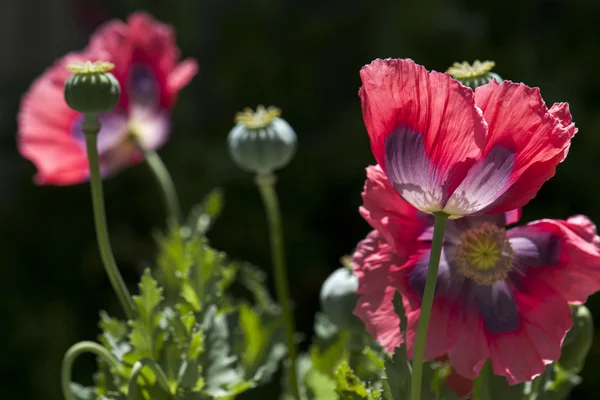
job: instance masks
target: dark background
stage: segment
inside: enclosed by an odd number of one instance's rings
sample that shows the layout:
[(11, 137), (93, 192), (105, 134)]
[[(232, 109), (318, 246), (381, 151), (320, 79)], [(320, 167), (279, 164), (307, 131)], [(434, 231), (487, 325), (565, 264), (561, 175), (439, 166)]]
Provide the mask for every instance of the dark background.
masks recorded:
[[(290, 274), (299, 330), (310, 336), (321, 283), (369, 229), (357, 212), (366, 166), (373, 163), (357, 97), (360, 67), (378, 57), (410, 57), (429, 68), (444, 71), (453, 61), (493, 59), (501, 77), (541, 87), (545, 102), (568, 101), (580, 131), (573, 142), (568, 159), (524, 211), (523, 222), (543, 217), (562, 218), (581, 212), (600, 222), (600, 190), (597, 184), (600, 144), (600, 87), (598, 62), (600, 53), (600, 2), (589, 0), (509, 0), (490, 2), (459, 0), (379, 1), (351, 0), (177, 0), (171, 1), (0, 0), (0, 335), (0, 399), (52, 400), (61, 398), (59, 387), (60, 362), (65, 349), (79, 340), (96, 339), (98, 310), (103, 309), (114, 315), (122, 315), (101, 265), (95, 243), (88, 184), (66, 187), (34, 186), (34, 167), (18, 155), (15, 143), (16, 121), (20, 98), (37, 75), (64, 53), (82, 48), (95, 28), (109, 18), (123, 18), (140, 8), (175, 26), (183, 55), (199, 60), (200, 74), (184, 89), (174, 113), (172, 136), (160, 153), (172, 173), (186, 211), (212, 187), (223, 186), (226, 196), (226, 209), (210, 235), (213, 246), (260, 265), (269, 266), (268, 234), (260, 200), (250, 175), (235, 167), (227, 154), (226, 139), (235, 112), (247, 106), (276, 104), (300, 137), (297, 157), (279, 174)], [(152, 261), (155, 248), (152, 232), (165, 226), (161, 199), (147, 169), (142, 165), (127, 170), (105, 183), (109, 227), (117, 259), (132, 290), (143, 267)], [(600, 389), (600, 331), (583, 373), (584, 383), (574, 392), (573, 399), (592, 399)], [(80, 360), (75, 376), (82, 383), (90, 383), (94, 360)], [(600, 321), (600, 297), (595, 296), (587, 303)], [(245, 398), (275, 398), (274, 390), (262, 390)]]

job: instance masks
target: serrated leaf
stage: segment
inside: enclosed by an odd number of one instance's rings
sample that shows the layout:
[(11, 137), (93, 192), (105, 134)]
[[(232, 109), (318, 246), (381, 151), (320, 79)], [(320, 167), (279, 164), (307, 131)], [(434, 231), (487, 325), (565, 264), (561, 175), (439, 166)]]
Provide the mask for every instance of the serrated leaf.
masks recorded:
[(140, 318), (145, 318), (149, 319), (153, 313), (154, 309), (159, 305), (162, 299), (162, 295), (163, 289), (159, 287), (157, 283), (152, 276), (150, 269), (146, 269), (143, 274), (139, 285), (140, 295), (132, 297), (140, 314)]
[(365, 385), (355, 374), (353, 370), (349, 367), (348, 363), (344, 361), (338, 367), (335, 372), (336, 386), (335, 390), (342, 400), (349, 399), (362, 399), (367, 398), (368, 394), (369, 394)]
[(161, 319), (161, 315), (155, 311), (157, 307), (162, 301), (162, 290), (152, 276), (148, 268), (142, 276), (140, 284), (140, 294), (137, 296), (133, 296), (134, 301), (139, 314), (138, 318), (130, 322), (131, 331), (129, 336), (131, 344), (133, 348), (131, 354), (128, 354), (130, 361), (137, 361), (142, 358), (149, 358), (153, 360), (157, 359), (160, 352), (166, 336), (165, 332), (157, 330)]
[(216, 396), (222, 396), (224, 392), (224, 388), (231, 387), (236, 384), (243, 381), (243, 374), (236, 366), (237, 356), (231, 354), (230, 339), (230, 332), (227, 322), (226, 315), (218, 313), (216, 305), (212, 305), (207, 311), (203, 323), (203, 327), (205, 335), (204, 345), (205, 349), (200, 358), (200, 362), (203, 367), (203, 371), (206, 393)]

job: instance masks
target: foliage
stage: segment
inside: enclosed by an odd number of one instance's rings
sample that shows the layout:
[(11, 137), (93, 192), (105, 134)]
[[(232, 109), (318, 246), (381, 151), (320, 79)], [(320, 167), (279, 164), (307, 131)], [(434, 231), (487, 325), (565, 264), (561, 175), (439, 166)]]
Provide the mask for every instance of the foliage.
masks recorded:
[[(286, 351), (282, 341), (282, 326), (278, 308), (272, 301), (265, 287), (264, 276), (247, 263), (232, 260), (208, 244), (206, 232), (222, 209), (222, 193), (217, 190), (210, 193), (202, 203), (194, 208), (186, 226), (172, 226), (168, 232), (158, 238), (160, 251), (157, 258), (157, 272), (146, 269), (139, 285), (139, 294), (133, 298), (137, 309), (137, 317), (130, 321), (122, 321), (101, 313), (99, 342), (113, 354), (123, 367), (120, 371), (109, 370), (104, 362), (100, 361), (94, 388), (84, 388), (78, 385), (72, 385), (73, 395), (78, 399), (94, 400), (107, 399), (151, 400), (184, 399), (229, 399), (271, 379)], [(236, 285), (244, 286), (250, 294), (247, 299), (234, 298), (230, 292)], [(143, 365), (136, 380), (131, 374), (137, 362)]]

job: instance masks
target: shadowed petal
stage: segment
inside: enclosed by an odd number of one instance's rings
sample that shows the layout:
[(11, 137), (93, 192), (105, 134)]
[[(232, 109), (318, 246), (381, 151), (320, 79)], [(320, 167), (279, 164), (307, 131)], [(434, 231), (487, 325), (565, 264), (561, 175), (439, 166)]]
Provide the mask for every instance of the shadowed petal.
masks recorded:
[(396, 289), (390, 282), (390, 277), (402, 263), (391, 247), (377, 231), (372, 231), (365, 239), (358, 244), (352, 260), (353, 271), (359, 280), (359, 286), (357, 292), (360, 296), (354, 312), (365, 323), (366, 329), (382, 346), (392, 353), (394, 348), (399, 346), (403, 341), (399, 326), (400, 321), (395, 311), (392, 303)]
[(368, 176), (362, 194), (363, 204), (360, 208), (360, 213), (370, 225), (384, 236), (386, 241), (394, 247), (398, 257), (407, 257), (416, 251), (417, 238), (433, 221), (431, 217), (420, 212), (404, 200), (391, 185), (385, 174), (379, 166), (369, 166), (366, 171)]

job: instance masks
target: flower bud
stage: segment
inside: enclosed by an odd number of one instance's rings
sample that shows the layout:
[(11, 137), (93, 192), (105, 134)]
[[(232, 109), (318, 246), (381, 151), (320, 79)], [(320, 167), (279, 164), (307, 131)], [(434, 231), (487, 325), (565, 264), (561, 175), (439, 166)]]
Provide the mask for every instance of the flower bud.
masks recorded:
[(588, 308), (583, 305), (573, 306), (573, 316), (572, 314), (573, 325), (567, 334), (563, 343), (559, 364), (564, 368), (574, 373), (579, 373), (583, 368), (587, 356), (591, 348), (594, 335), (594, 328), (592, 316)]
[(477, 60), (471, 65), (466, 61), (462, 63), (455, 62), (446, 72), (455, 79), (459, 81), (464, 85), (473, 89), (488, 83), (494, 78), (499, 83), (504, 80), (497, 74), (491, 71), (496, 64), (492, 61), (487, 61), (481, 62)]
[(233, 159), (242, 169), (262, 175), (268, 174), (287, 165), (294, 155), (296, 147), (296, 134), (292, 128), (286, 121), (278, 116), (282, 113), (279, 109), (272, 107), (266, 109), (259, 105), (255, 113), (249, 108), (237, 114), (235, 119), (237, 123), (228, 135), (228, 144), (230, 153)]
[(321, 306), (324, 312), (334, 324), (336, 324), (339, 328), (354, 332), (364, 332), (364, 324), (353, 312), (359, 297), (356, 291), (358, 287), (358, 278), (354, 276), (349, 268), (341, 267), (333, 272), (325, 281), (321, 287), (320, 298)]
[(67, 66), (68, 70), (73, 73), (66, 81), (64, 87), (64, 97), (69, 107), (76, 111), (87, 114), (95, 115), (111, 111), (118, 103), (120, 96), (120, 86), (117, 80), (109, 71), (113, 69), (114, 65), (110, 63), (101, 61), (92, 62), (88, 61), (84, 63), (78, 63)]

